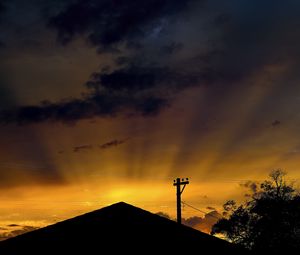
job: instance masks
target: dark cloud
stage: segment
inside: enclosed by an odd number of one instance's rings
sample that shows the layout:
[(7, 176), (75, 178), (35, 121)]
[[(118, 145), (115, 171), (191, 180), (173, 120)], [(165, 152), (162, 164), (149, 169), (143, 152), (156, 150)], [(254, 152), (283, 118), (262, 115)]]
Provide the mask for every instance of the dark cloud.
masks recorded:
[[(0, 15), (1, 15), (2, 15), (5, 10), (5, 8), (4, 1), (0, 2)], [(1, 20), (1, 16), (0, 16), (0, 22)]]
[[(101, 72), (92, 74), (91, 79), (86, 84), (87, 87), (99, 91), (104, 89), (111, 93), (118, 92), (120, 91), (132, 94), (139, 94), (142, 92), (155, 93), (158, 89), (160, 93), (166, 94), (167, 90), (175, 90), (185, 88), (189, 86), (194, 85), (200, 80), (206, 78), (200, 73), (192, 72), (186, 72), (179, 69), (172, 69), (167, 67), (163, 67), (155, 65), (149, 66), (144, 66), (140, 63), (129, 63), (126, 67), (113, 70), (115, 71), (108, 72), (105, 70)], [(207, 71), (204, 75), (208, 75)]]
[[(187, 218), (182, 218), (182, 224), (196, 229), (206, 233), (210, 233), (212, 227), (218, 220), (222, 218), (222, 215), (215, 210), (209, 212), (204, 215), (204, 217), (194, 216)], [(157, 215), (164, 217), (168, 219), (173, 219), (166, 213), (162, 212), (158, 212)]]
[(209, 210), (215, 210), (213, 211), (217, 210), (213, 207), (207, 206), (209, 207), (205, 207)]
[[(240, 184), (241, 187), (245, 188), (251, 192), (251, 194), (255, 193), (257, 192), (259, 187), (259, 183), (251, 181), (247, 181), (245, 182)], [(244, 195), (247, 196), (251, 196), (248, 194)]]
[(199, 230), (203, 232), (210, 233), (212, 227), (218, 220), (222, 218), (222, 215), (215, 210), (205, 214), (203, 218), (201, 217), (195, 216), (185, 219), (182, 220), (183, 224)]
[(202, 217), (194, 216), (186, 219), (183, 219), (182, 223), (186, 225), (194, 228), (196, 225), (200, 224), (203, 220), (203, 218)]
[(212, 227), (218, 220), (222, 218), (222, 215), (216, 211), (213, 211), (208, 213), (204, 216), (203, 220), (193, 227), (200, 230), (206, 233), (210, 233)]
[[(0, 2), (0, 26), (2, 22), (2, 16), (5, 10), (5, 6), (3, 2)], [(1, 40), (0, 41), (0, 49), (5, 47), (5, 43)]]
[(83, 35), (89, 42), (102, 50), (112, 49), (117, 47), (121, 44), (126, 44), (130, 47), (137, 47), (140, 45), (139, 40), (152, 34), (160, 33), (164, 28), (164, 26), (168, 19), (185, 10), (191, 0), (150, 0), (142, 1), (134, 0), (130, 1), (116, 0), (112, 1), (108, 0), (79, 0), (69, 5), (61, 12), (49, 20), (49, 25), (57, 30), (58, 34), (58, 38), (61, 43), (66, 44), (73, 40), (77, 35)]
[[(228, 17), (226, 28), (222, 27), (223, 39), (222, 44), (225, 54), (224, 59), (231, 70), (234, 66), (237, 72), (244, 76), (248, 76), (266, 66), (272, 64), (282, 64), (293, 59), (299, 61), (299, 49), (296, 47), (295, 42), (300, 42), (300, 33), (297, 32), (296, 28), (299, 21), (299, 15), (295, 14), (300, 10), (300, 5), (294, 1), (286, 1), (283, 5), (278, 1), (269, 1), (259, 2), (254, 0), (251, 4), (243, 6), (236, 3), (236, 10), (232, 9), (228, 6)], [(260, 11), (256, 12), (259, 5)], [(243, 12), (244, 16), (240, 16)]]
[(218, 27), (224, 26), (226, 25), (230, 25), (231, 19), (229, 15), (225, 13), (220, 13), (222, 14), (219, 14), (215, 17), (213, 19), (212, 24)]
[(115, 139), (100, 145), (87, 144), (85, 145), (75, 146), (72, 151), (76, 153), (82, 151), (86, 151), (91, 150), (96, 147), (96, 146), (101, 149), (103, 150), (108, 149), (112, 147), (115, 147), (125, 143), (128, 139), (129, 138), (122, 140)]
[(155, 67), (127, 66), (129, 67), (118, 69), (110, 73), (102, 72), (93, 74), (90, 81), (88, 81), (87, 86), (93, 88), (97, 90), (104, 88), (110, 91), (124, 91), (132, 93), (136, 93), (142, 91), (152, 89), (164, 82), (173, 81), (174, 83), (174, 77), (172, 77), (172, 74), (167, 68)]
[[(93, 73), (85, 85), (88, 91), (80, 98), (29, 106), (24, 106), (0, 113), (0, 122), (5, 123), (16, 122), (21, 124), (48, 121), (75, 122), (79, 120), (100, 117), (115, 116), (121, 113), (132, 115), (153, 116), (173, 103), (182, 91), (193, 86), (211, 86), (215, 91), (206, 103), (217, 108), (222, 103), (222, 99), (231, 94), (236, 88), (255, 83), (251, 79), (259, 72), (273, 65), (281, 66), (287, 63), (294, 65), (291, 69), (298, 70), (300, 57), (299, 45), (300, 37), (298, 30), (300, 4), (289, 0), (282, 4), (277, 1), (268, 0), (263, 2), (256, 0), (244, 5), (238, 1), (229, 2), (217, 0), (208, 1), (178, 0), (148, 0), (144, 1), (102, 0), (76, 1), (64, 1), (60, 8), (52, 8), (50, 14), (45, 15), (51, 28), (55, 29), (60, 43), (67, 45), (78, 37), (85, 38), (88, 44), (102, 52), (110, 53), (114, 51), (120, 54), (108, 54), (113, 64), (101, 66), (100, 70)], [(213, 113), (207, 111), (198, 121), (205, 123)], [(192, 146), (181, 146), (189, 149)], [(182, 156), (187, 154), (180, 152)]]
[(0, 121), (3, 123), (14, 123), (22, 124), (35, 123), (47, 121), (56, 121), (72, 123), (82, 119), (88, 119), (98, 117), (115, 116), (120, 113), (124, 113), (135, 114), (145, 116), (152, 116), (157, 114), (163, 109), (169, 106), (173, 94), (194, 85), (198, 82), (207, 83), (211, 83), (214, 79), (214, 70), (205, 70), (198, 73), (193, 71), (189, 73), (178, 70), (172, 70), (166, 67), (150, 66), (138, 66), (132, 64), (126, 67), (117, 69), (111, 72), (104, 70), (98, 73), (93, 73), (90, 80), (85, 84), (89, 91), (82, 98), (76, 99), (64, 100), (60, 102), (53, 103), (49, 101), (44, 101), (39, 105), (25, 106), (0, 112)]
[(13, 109), (5, 110), (0, 113), (0, 121), (2, 124), (13, 123), (23, 124), (36, 123), (47, 121), (55, 121), (67, 123), (73, 123), (82, 119), (88, 119), (96, 117), (101, 117), (114, 116), (121, 112), (131, 112), (145, 116), (149, 116), (157, 114), (160, 110), (168, 105), (167, 100), (154, 95), (144, 95), (138, 96), (127, 94), (123, 94), (121, 93), (117, 94), (102, 92), (101, 93), (85, 96), (80, 99), (67, 100), (55, 103), (49, 102), (44, 102), (39, 105), (25, 106)]
[(76, 146), (73, 148), (73, 152), (78, 152), (84, 150), (90, 150), (94, 147), (91, 145), (79, 145), (81, 146)]
[[(210, 233), (212, 227), (218, 220), (222, 218), (222, 215), (215, 210), (204, 215), (204, 217), (194, 216), (187, 218), (182, 218), (182, 224), (183, 224), (192, 228), (194, 228), (201, 231), (206, 233)], [(162, 212), (155, 213), (162, 217), (173, 220), (172, 219), (172, 218), (166, 213)], [(176, 220), (177, 219), (173, 219), (174, 220)]]
[(16, 227), (20, 227), (19, 229), (11, 230), (13, 231), (8, 231), (1, 233), (0, 234), (0, 241), (17, 236), (25, 233), (33, 231), (38, 229), (38, 227), (30, 226), (20, 226), (16, 224), (10, 224), (12, 225), (16, 225)]
[(99, 146), (100, 149), (106, 149), (120, 145), (125, 143), (128, 139), (123, 140), (119, 140), (115, 139), (117, 140), (113, 140), (100, 145)]
[(177, 53), (181, 50), (183, 49), (184, 45), (181, 43), (172, 42), (168, 44), (161, 47), (161, 52), (162, 54), (171, 55), (175, 53)]
[[(212, 227), (218, 220), (222, 218), (222, 215), (215, 210), (205, 214), (204, 217), (194, 216), (187, 218), (182, 218), (182, 224), (183, 224), (192, 228), (194, 228), (201, 231), (206, 233), (210, 233)], [(156, 213), (156, 214), (162, 217), (169, 219), (173, 220), (172, 219), (167, 213), (161, 212)]]
[(16, 224), (10, 224), (6, 226), (11, 227), (17, 227), (21, 225)]
[(280, 125), (281, 123), (281, 121), (277, 120), (276, 120), (272, 122), (272, 126), (275, 127)]
[(158, 212), (155, 214), (165, 218), (170, 219), (172, 218), (166, 213), (162, 212)]

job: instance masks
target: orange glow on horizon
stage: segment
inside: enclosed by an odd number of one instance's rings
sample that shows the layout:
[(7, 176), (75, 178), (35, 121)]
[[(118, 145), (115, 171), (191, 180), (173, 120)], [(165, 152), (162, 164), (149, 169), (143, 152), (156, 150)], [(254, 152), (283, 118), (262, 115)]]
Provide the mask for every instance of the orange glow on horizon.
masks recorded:
[[(13, 132), (8, 126), (3, 132), (26, 133), (38, 140), (42, 160), (35, 155), (29, 153), (25, 143), (16, 148), (12, 146), (11, 151), (15, 151), (13, 158), (8, 149), (0, 151), (14, 164), (0, 164), (1, 168), (18, 177), (12, 185), (8, 183), (1, 195), (0, 216), (0, 224), (9, 221), (13, 223), (33, 221), (43, 224), (48, 224), (94, 210), (119, 201), (127, 202), (155, 213), (161, 211), (175, 218), (175, 192), (172, 182), (175, 177), (189, 177), (191, 181), (182, 196), (185, 201), (205, 211), (208, 206), (220, 210), (223, 203), (229, 199), (243, 199), (243, 191), (239, 184), (249, 180), (264, 180), (272, 169), (281, 167), (289, 173), (290, 178), (295, 179), (300, 177), (298, 170), (299, 157), (297, 143), (291, 134), (295, 134), (299, 131), (288, 125), (276, 129), (266, 122), (253, 127), (249, 124), (249, 120), (266, 96), (266, 88), (252, 87), (247, 91), (239, 93), (240, 97), (233, 102), (234, 95), (225, 100), (226, 110), (222, 112), (222, 105), (210, 110), (217, 113), (214, 119), (201, 120), (196, 107), (202, 104), (188, 101), (193, 97), (203, 101), (210, 93), (207, 88), (186, 91), (178, 105), (167, 110), (155, 118), (131, 118), (97, 119), (93, 121), (81, 121), (72, 126), (55, 123), (21, 127), (14, 127)], [(126, 141), (118, 145), (103, 149), (100, 145), (116, 139)], [(204, 216), (186, 207), (183, 211), (183, 217)], [(44, 176), (44, 172), (54, 172), (55, 176)], [(81, 146), (86, 148), (75, 152), (74, 148)], [(19, 169), (29, 169), (27, 175)], [(256, 79), (263, 83), (265, 76)], [(177, 115), (180, 111), (187, 114)], [(243, 106), (243, 100), (248, 103)], [(237, 109), (236, 104), (242, 105)]]

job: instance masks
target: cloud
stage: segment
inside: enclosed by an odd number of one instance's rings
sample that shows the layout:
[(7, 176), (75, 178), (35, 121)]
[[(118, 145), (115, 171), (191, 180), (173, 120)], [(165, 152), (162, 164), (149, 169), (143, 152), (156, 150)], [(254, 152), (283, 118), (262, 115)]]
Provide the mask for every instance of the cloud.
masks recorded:
[(21, 225), (15, 224), (10, 224), (6, 226), (10, 227), (19, 227)]
[(216, 209), (213, 207), (208, 206), (207, 208), (206, 206), (206, 209), (215, 211)]
[[(206, 233), (210, 233), (211, 231), (212, 226), (220, 219), (222, 218), (222, 216), (218, 211), (214, 210), (210, 212), (209, 212), (204, 215), (204, 217), (194, 216), (187, 218), (182, 218), (182, 224), (194, 228), (198, 230)], [(167, 213), (163, 212), (158, 212), (156, 214), (162, 217), (164, 217), (168, 219), (173, 219)]]
[(170, 219), (172, 218), (166, 213), (162, 212), (158, 212), (155, 214), (165, 218)]
[[(50, 19), (50, 23), (58, 32), (58, 38), (63, 42), (71, 42), (76, 35), (81, 35), (96, 47), (109, 48), (117, 47), (120, 52), (123, 44), (142, 44), (142, 48), (140, 48), (132, 54), (147, 61), (153, 58), (151, 49), (158, 46), (158, 52), (155, 56), (156, 61), (169, 57), (159, 55), (162, 48), (165, 53), (172, 53), (179, 54), (178, 50), (183, 49), (185, 45), (193, 51), (193, 56), (199, 56), (198, 60), (186, 54), (186, 66), (182, 66), (185, 72), (198, 64), (200, 69), (196, 72), (201, 78), (207, 81), (218, 79), (223, 82), (225, 79), (229, 82), (240, 79), (251, 74), (255, 70), (265, 64), (275, 61), (274, 56), (278, 59), (278, 45), (270, 42), (278, 38), (279, 34), (273, 33), (274, 29), (273, 24), (278, 25), (278, 19), (287, 24), (292, 23), (287, 11), (283, 9), (277, 4), (272, 5), (273, 9), (270, 11), (268, 4), (261, 5), (259, 1), (255, 1), (250, 7), (254, 9), (258, 4), (262, 10), (254, 17), (245, 11), (243, 6), (236, 4), (235, 8), (229, 4), (223, 4), (219, 1), (211, 1), (212, 3), (192, 5), (193, 1), (149, 0), (145, 1), (78, 1), (66, 7), (66, 9)], [(206, 25), (207, 33), (206, 52), (199, 46), (192, 46), (192, 40), (201, 42), (200, 34), (184, 35), (179, 44), (176, 34), (171, 31), (181, 27), (181, 22), (186, 22), (186, 26), (191, 27), (190, 33), (195, 33), (199, 27)], [(211, 15), (207, 21), (202, 20), (199, 14), (212, 8)], [(155, 37), (155, 44), (151, 39), (155, 33), (160, 33), (166, 40), (161, 40)], [(218, 43), (211, 44), (211, 40), (216, 40), (209, 33), (218, 33)], [(282, 36), (289, 40), (288, 34), (290, 31), (279, 29)], [(186, 21), (184, 17), (185, 12), (190, 15), (190, 20)], [(238, 13), (246, 13), (242, 18)], [(130, 67), (126, 73), (132, 74)], [(120, 69), (114, 75), (120, 74)], [(177, 22), (171, 21), (176, 17)], [(191, 6), (195, 7), (195, 10), (191, 10)], [(216, 7), (211, 6), (220, 6), (220, 10)], [(175, 65), (174, 61), (169, 65)], [(155, 70), (159, 74), (161, 70)], [(123, 85), (127, 87), (127, 81)]]
[[(5, 10), (5, 6), (3, 2), (0, 2), (0, 26), (2, 22), (2, 16)], [(5, 47), (5, 43), (1, 40), (0, 41), (0, 49)]]
[(272, 122), (272, 126), (275, 127), (280, 125), (281, 123), (281, 121), (277, 120), (276, 120)]
[(182, 220), (182, 223), (193, 228), (195, 228), (196, 225), (200, 224), (203, 220), (203, 218), (196, 216), (195, 216), (185, 219)]
[(73, 123), (83, 119), (90, 119), (96, 117), (113, 117), (122, 114), (149, 116), (155, 116), (171, 104), (172, 98), (178, 92), (193, 86), (199, 82), (205, 84), (214, 82), (218, 76), (214, 75), (214, 71), (209, 69), (202, 70), (198, 73), (193, 70), (187, 71), (154, 65), (150, 66), (145, 66), (139, 65), (130, 62), (126, 67), (122, 67), (109, 72), (106, 70), (92, 74), (90, 80), (85, 84), (88, 91), (80, 99), (73, 99), (63, 100), (59, 102), (52, 102), (45, 100), (38, 105), (19, 106), (14, 109), (4, 110), (0, 112), (0, 120), (3, 124), (10, 123), (26, 124), (50, 121), (69, 123)]
[[(52, 121), (69, 123), (96, 117), (114, 117), (122, 114), (148, 116), (155, 116), (175, 102), (185, 89), (198, 86), (210, 86), (212, 90), (211, 97), (207, 99), (209, 105), (217, 105), (220, 100), (220, 88), (222, 88), (222, 97), (232, 94), (237, 87), (252, 86), (255, 82), (256, 75), (273, 66), (291, 65), (291, 72), (298, 70), (300, 65), (300, 34), (298, 30), (300, 4), (289, 0), (282, 5), (277, 1), (253, 1), (245, 5), (238, 1), (229, 2), (217, 0), (207, 1), (181, 0), (112, 1), (108, 0), (79, 0), (75, 1), (65, 1), (45, 16), (50, 28), (56, 32), (59, 42), (67, 47), (72, 42), (80, 38), (99, 52), (107, 54), (109, 65), (101, 66), (98, 71), (94, 72), (84, 85), (84, 96), (77, 98), (28, 106), (21, 106), (0, 113), (0, 122), (25, 124)], [(267, 74), (272, 76), (272, 71)], [(209, 112), (204, 116), (210, 116)]]
[(179, 68), (174, 68), (174, 69), (164, 66), (160, 66), (152, 63), (152, 65), (148, 64), (144, 65), (138, 59), (128, 59), (125, 67), (118, 68), (110, 72), (104, 71), (93, 73), (90, 80), (85, 84), (89, 89), (93, 89), (95, 93), (104, 89), (105, 90), (111, 93), (122, 92), (128, 94), (128, 93), (136, 95), (141, 93), (150, 94), (157, 92), (164, 93), (164, 87), (167, 91), (171, 89), (174, 91), (196, 84), (200, 80), (204, 80), (204, 76), (200, 76), (204, 73), (199, 73), (192, 71), (188, 72)]
[(122, 43), (129, 47), (138, 47), (142, 39), (147, 36), (161, 33), (169, 19), (177, 14), (182, 12), (187, 8), (188, 4), (192, 0), (167, 0), (123, 1), (117, 0), (113, 1), (107, 0), (80, 0), (72, 3), (59, 13), (49, 20), (49, 26), (57, 29), (58, 39), (62, 44), (68, 44), (78, 36), (84, 36), (89, 43), (99, 48), (99, 51), (117, 49)]
[[(5, 7), (4, 2), (0, 2), (0, 15), (1, 15), (4, 13), (5, 9)], [(1, 16), (0, 17), (0, 22), (1, 20)]]
[(15, 224), (11, 224), (9, 225), (14, 225), (14, 227), (19, 227), (19, 229), (16, 229), (11, 231), (7, 231), (0, 233), (0, 241), (8, 239), (25, 233), (33, 231), (38, 229), (38, 227), (30, 226), (22, 226)]
[(96, 90), (98, 90), (101, 88), (107, 89), (109, 91), (124, 91), (134, 93), (147, 90), (152, 89), (164, 82), (173, 81), (174, 83), (174, 78), (169, 76), (173, 75), (166, 68), (150, 66), (152, 67), (128, 66), (128, 67), (115, 70), (110, 73), (103, 72), (99, 73), (94, 73), (91, 80), (87, 82), (87, 86)]
[(167, 44), (162, 46), (161, 48), (161, 52), (162, 54), (171, 55), (177, 53), (184, 48), (184, 45), (182, 43), (176, 42), (171, 42)]
[[(99, 145), (87, 144), (73, 147), (73, 152), (78, 153), (76, 152), (91, 150), (97, 147), (102, 150), (109, 149), (109, 148), (118, 146), (125, 143), (129, 138), (122, 140), (115, 139), (105, 143)], [(62, 151), (58, 152), (60, 153), (60, 154), (64, 152)]]
[(99, 146), (100, 149), (106, 149), (120, 145), (126, 142), (128, 139), (123, 140), (119, 140), (115, 139), (117, 140), (113, 140), (100, 145)]
[(257, 192), (259, 187), (259, 183), (251, 181), (246, 181), (245, 183), (241, 183), (240, 186), (249, 190), (250, 191), (252, 192), (250, 193), (255, 193)]
[(84, 96), (80, 99), (62, 100), (64, 101), (53, 103), (48, 101), (44, 102), (39, 105), (24, 106), (18, 107), (14, 109), (4, 110), (0, 113), (0, 123), (4, 124), (13, 123), (17, 123), (21, 125), (32, 123), (38, 123), (47, 121), (54, 122), (73, 123), (83, 119), (88, 119), (96, 117), (111, 117), (121, 112), (132, 112), (139, 115), (146, 116), (151, 116), (157, 114), (161, 108), (168, 106), (167, 100), (158, 96), (148, 95), (137, 96), (128, 94), (114, 94), (105, 92), (101, 92), (97, 94), (91, 94), (87, 96)]
[(182, 220), (182, 223), (186, 225), (201, 231), (206, 233), (210, 233), (212, 227), (218, 220), (222, 218), (222, 215), (218, 212), (215, 210), (205, 214), (204, 217), (195, 216), (185, 219)]
[(206, 233), (210, 233), (211, 231), (212, 226), (220, 219), (222, 218), (222, 215), (216, 211), (213, 211), (206, 214), (205, 215), (202, 221), (196, 224), (194, 227), (195, 228), (201, 231)]
[(93, 148), (93, 146), (91, 145), (83, 145), (79, 146), (76, 146), (73, 148), (73, 152), (78, 152), (84, 150), (89, 150)]

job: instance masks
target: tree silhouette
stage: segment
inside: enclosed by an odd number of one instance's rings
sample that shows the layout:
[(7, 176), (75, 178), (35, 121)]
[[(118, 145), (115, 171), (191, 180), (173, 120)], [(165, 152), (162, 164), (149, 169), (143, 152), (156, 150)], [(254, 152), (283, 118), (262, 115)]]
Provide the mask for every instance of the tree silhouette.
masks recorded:
[(227, 201), (224, 205), (224, 217), (215, 224), (212, 229), (212, 234), (221, 234), (230, 241), (242, 245), (257, 254), (282, 254), (283, 252), (300, 250), (300, 195), (293, 187), (293, 183), (287, 184), (285, 180), (285, 173), (280, 169), (271, 172), (269, 176), (270, 180), (265, 181), (260, 184), (254, 182), (250, 182), (245, 185), (252, 191), (247, 196), (247, 201), (238, 206), (234, 200)]

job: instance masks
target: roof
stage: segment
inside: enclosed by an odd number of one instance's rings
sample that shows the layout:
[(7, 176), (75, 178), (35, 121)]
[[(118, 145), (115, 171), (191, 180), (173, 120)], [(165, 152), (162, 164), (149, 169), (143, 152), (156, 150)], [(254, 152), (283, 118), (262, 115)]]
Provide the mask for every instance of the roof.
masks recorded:
[(79, 251), (83, 254), (114, 254), (122, 252), (128, 254), (137, 254), (162, 253), (167, 252), (167, 254), (183, 252), (207, 251), (211, 254), (241, 254), (239, 249), (234, 245), (225, 241), (172, 221), (126, 203), (121, 202), (104, 208), (39, 229), (4, 241), (0, 242), (0, 254), (20, 254), (20, 253), (33, 255), (38, 254), (78, 254)]

